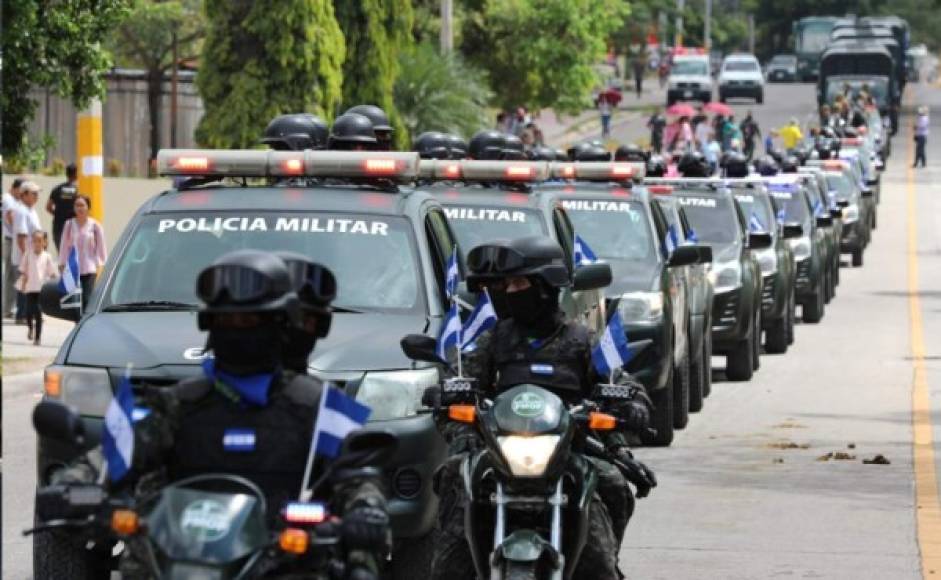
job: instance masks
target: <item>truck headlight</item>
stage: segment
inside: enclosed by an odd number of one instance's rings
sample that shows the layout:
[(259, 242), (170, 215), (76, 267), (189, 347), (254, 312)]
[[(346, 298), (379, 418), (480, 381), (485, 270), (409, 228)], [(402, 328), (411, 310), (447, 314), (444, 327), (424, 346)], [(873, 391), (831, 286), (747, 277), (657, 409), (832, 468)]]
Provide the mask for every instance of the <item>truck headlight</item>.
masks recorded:
[(438, 383), (439, 379), (438, 369), (432, 367), (423, 369), (379, 372), (367, 372), (358, 390), (356, 399), (373, 409), (369, 420), (387, 420), (413, 416), (422, 408), (421, 400), (426, 388)]
[(859, 217), (859, 206), (855, 203), (843, 208), (842, 216), (842, 220), (845, 224), (849, 224), (858, 221)]
[(794, 258), (798, 261), (806, 259), (811, 256), (811, 242), (809, 237), (803, 237), (793, 240), (788, 240), (794, 254)]
[(717, 294), (731, 291), (741, 286), (742, 269), (739, 261), (735, 261), (717, 265), (715, 269), (709, 273), (714, 275), (709, 278), (714, 280), (714, 290)]
[(777, 267), (777, 257), (775, 248), (772, 247), (756, 252), (756, 257), (763, 275), (775, 274)]
[(44, 375), (44, 390), (46, 395), (76, 409), (82, 415), (97, 417), (103, 417), (113, 397), (113, 393), (110, 379), (107, 369), (102, 368), (53, 365), (46, 368)]
[(632, 292), (623, 294), (620, 299), (618, 306), (618, 311), (623, 322), (628, 323), (646, 323), (659, 322), (663, 314), (663, 296), (661, 292), (656, 291), (654, 292)]
[(550, 460), (557, 447), (560, 440), (560, 435), (545, 435), (529, 436), (512, 435), (497, 437), (501, 452), (509, 467), (511, 472), (514, 476), (527, 477), (539, 477), (544, 474)]

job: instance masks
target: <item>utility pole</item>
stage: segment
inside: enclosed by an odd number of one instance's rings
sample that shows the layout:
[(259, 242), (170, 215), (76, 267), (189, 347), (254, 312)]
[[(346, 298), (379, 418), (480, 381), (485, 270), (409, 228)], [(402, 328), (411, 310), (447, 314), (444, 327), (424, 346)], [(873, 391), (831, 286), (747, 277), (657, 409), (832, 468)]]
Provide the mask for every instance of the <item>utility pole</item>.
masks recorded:
[(677, 12), (675, 30), (675, 35), (674, 46), (679, 47), (683, 46), (683, 16), (682, 16), (685, 5), (685, 0), (677, 0), (676, 4), (677, 8)]
[(171, 80), (170, 135), (170, 144), (171, 148), (177, 148), (177, 128), (178, 106), (178, 68), (179, 64), (178, 49), (178, 39), (175, 29), (172, 33), (172, 57), (173, 61), (172, 66)]
[(76, 145), (77, 143), (78, 188), (79, 192), (90, 197), (91, 203), (90, 215), (101, 223), (103, 219), (103, 168), (102, 121), (102, 107), (101, 102), (98, 98), (94, 98), (86, 109), (78, 113), (77, 118)]
[(441, 21), (440, 42), (442, 54), (450, 54), (453, 50), (453, 0), (441, 0)]
[(754, 15), (749, 13), (748, 18), (748, 24), (749, 46), (749, 53), (754, 54), (755, 52), (755, 34)]
[(712, 0), (705, 0), (704, 30), (704, 46), (707, 52), (711, 50), (711, 28), (712, 6)]

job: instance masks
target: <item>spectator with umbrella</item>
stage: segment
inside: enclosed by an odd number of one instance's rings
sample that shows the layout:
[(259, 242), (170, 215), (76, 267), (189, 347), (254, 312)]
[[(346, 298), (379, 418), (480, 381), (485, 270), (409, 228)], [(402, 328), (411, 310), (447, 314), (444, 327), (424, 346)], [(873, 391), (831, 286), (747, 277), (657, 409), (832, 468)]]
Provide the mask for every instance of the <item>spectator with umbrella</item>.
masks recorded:
[(609, 87), (599, 93), (596, 99), (596, 105), (599, 111), (601, 118), (601, 125), (602, 129), (601, 134), (602, 138), (606, 138), (610, 136), (610, 126), (613, 110), (621, 100), (621, 93), (615, 88)]

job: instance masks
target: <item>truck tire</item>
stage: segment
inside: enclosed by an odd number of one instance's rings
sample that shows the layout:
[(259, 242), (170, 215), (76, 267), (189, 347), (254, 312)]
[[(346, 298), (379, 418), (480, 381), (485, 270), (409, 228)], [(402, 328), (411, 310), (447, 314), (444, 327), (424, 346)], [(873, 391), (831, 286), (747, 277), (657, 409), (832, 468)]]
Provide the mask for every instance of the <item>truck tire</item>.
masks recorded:
[(427, 578), (431, 572), (432, 557), (434, 548), (433, 532), (429, 532), (423, 536), (415, 538), (404, 538), (396, 542), (391, 563), (392, 580), (408, 580), (416, 578)]
[(805, 302), (802, 307), (802, 321), (806, 323), (819, 323), (824, 316), (825, 306), (823, 282), (822, 280), (818, 283), (818, 287), (813, 297)]
[[(788, 346), (788, 315), (786, 309), (784, 315), (773, 323), (769, 329), (765, 331), (765, 351), (770, 354), (782, 354), (787, 352)], [(788, 306), (790, 303), (790, 299), (788, 299)]]
[(754, 323), (753, 335), (754, 339), (752, 342), (754, 351), (753, 358), (753, 370), (758, 371), (760, 368), (761, 340), (762, 335), (761, 324), (761, 314), (760, 305), (753, 315)]
[(757, 94), (756, 101), (757, 104), (763, 104), (764, 100), (763, 91), (762, 91)]
[(834, 294), (833, 289), (833, 284), (831, 274), (828, 269), (825, 275), (825, 294), (824, 292), (825, 299), (825, 303), (828, 304), (831, 302)]
[(859, 267), (863, 266), (863, 249), (857, 249), (852, 252), (852, 267)]
[(672, 375), (664, 388), (653, 391), (650, 395), (654, 406), (652, 413), (651, 427), (657, 432), (654, 436), (643, 436), (644, 443), (655, 446), (668, 446), (672, 443), (674, 436), (674, 423)]
[[(689, 412), (700, 412), (703, 407), (703, 403), (705, 383), (705, 364), (706, 353), (705, 336), (700, 351), (694, 356), (690, 354), (689, 379)], [(706, 332), (710, 332), (707, 328)]]
[(673, 374), (673, 415), (674, 413), (673, 425), (675, 429), (683, 429), (688, 425), (689, 417), (690, 395), (690, 373), (688, 353), (687, 356), (682, 360), (675, 364)]
[(712, 380), (712, 346), (711, 321), (707, 319), (706, 328), (706, 335), (704, 339), (703, 357), (704, 355), (703, 374), (704, 381), (703, 386), (703, 397), (706, 398), (711, 394)]
[(788, 345), (792, 345), (795, 340), (796, 301), (795, 292), (792, 290), (789, 300), (789, 304), (787, 312), (787, 339)]
[(726, 376), (730, 381), (748, 381), (752, 378), (754, 371), (753, 365), (754, 347), (752, 343), (756, 338), (752, 332), (749, 337), (740, 341), (732, 352), (727, 355)]

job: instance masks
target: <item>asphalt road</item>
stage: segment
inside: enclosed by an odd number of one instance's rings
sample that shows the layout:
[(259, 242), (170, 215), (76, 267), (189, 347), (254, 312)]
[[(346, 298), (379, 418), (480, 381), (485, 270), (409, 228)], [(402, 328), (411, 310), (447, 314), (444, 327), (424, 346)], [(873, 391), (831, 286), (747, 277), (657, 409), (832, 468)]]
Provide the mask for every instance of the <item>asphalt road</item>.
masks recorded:
[[(909, 282), (907, 161), (910, 138), (904, 128), (894, 140), (895, 153), (884, 176), (878, 227), (863, 268), (844, 268), (837, 296), (819, 325), (798, 325), (796, 343), (786, 355), (762, 356), (761, 368), (750, 383), (725, 383), (720, 374), (703, 412), (693, 416), (689, 426), (668, 449), (640, 449), (637, 456), (656, 470), (661, 483), (648, 499), (640, 500), (620, 558), (629, 578), (678, 580), (782, 578), (908, 579), (921, 577), (913, 471), (912, 401), (913, 369)], [(28, 417), (41, 388), (41, 373), (3, 378), (3, 579), (31, 579), (31, 542), (19, 533), (31, 523), (35, 444)], [(936, 423), (941, 374), (941, 165), (913, 173), (914, 218), (917, 228), (913, 257), (920, 275), (916, 290), (925, 341), (924, 363)], [(811, 85), (770, 85), (763, 106), (733, 104), (737, 110), (753, 109), (763, 129), (782, 125), (792, 115), (804, 120), (813, 112), (814, 91)], [(941, 90), (921, 85), (912, 91), (915, 102), (931, 104), (935, 113), (934, 135), (941, 135)], [(626, 141), (644, 135), (641, 121), (618, 128), (615, 136)], [(890, 459), (891, 465), (865, 465), (861, 460), (880, 453)], [(820, 461), (829, 452), (846, 452), (855, 459)], [(941, 163), (940, 148), (929, 144), (929, 162)], [(923, 537), (924, 541), (941, 542), (941, 537)]]

